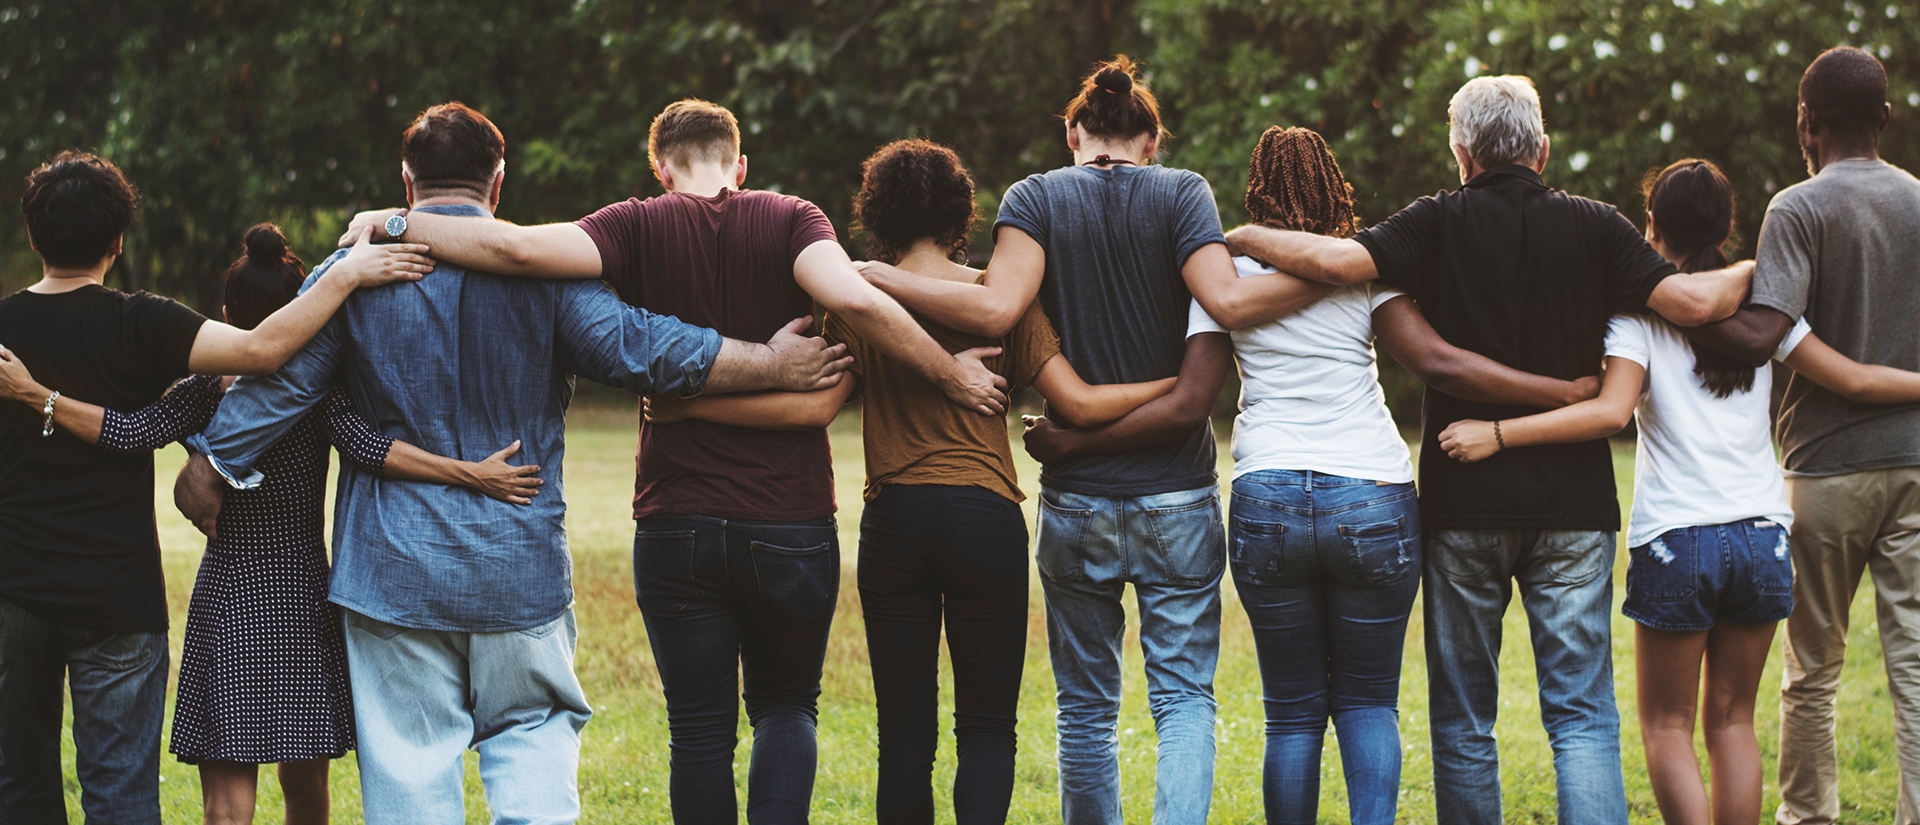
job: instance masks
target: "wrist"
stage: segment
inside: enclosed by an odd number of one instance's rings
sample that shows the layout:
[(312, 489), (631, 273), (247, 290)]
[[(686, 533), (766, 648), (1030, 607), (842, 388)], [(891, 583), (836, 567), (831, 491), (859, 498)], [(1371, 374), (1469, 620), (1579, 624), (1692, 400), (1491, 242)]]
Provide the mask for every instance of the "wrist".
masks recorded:
[(12, 395), (12, 399), (26, 405), (31, 408), (37, 413), (43, 409), (47, 400), (51, 395), (51, 391), (36, 383), (30, 383), (21, 387)]

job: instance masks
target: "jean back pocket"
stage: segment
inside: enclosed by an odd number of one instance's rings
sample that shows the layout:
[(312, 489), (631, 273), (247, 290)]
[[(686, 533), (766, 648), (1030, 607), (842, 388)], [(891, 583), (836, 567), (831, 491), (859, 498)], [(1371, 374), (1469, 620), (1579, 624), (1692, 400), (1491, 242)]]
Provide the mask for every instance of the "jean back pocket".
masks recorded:
[(837, 538), (833, 528), (825, 528), (824, 542), (808, 542), (803, 546), (787, 546), (756, 540), (749, 542), (749, 551), (757, 582), (761, 607), (769, 615), (782, 622), (797, 623), (812, 621), (832, 611), (837, 600), (839, 579), (839, 558)]
[(696, 598), (699, 590), (695, 574), (696, 531), (691, 529), (672, 530), (643, 530), (636, 532), (633, 565), (637, 605), (643, 612), (657, 616), (672, 616), (683, 612)]
[(1414, 550), (1418, 537), (1411, 534), (1404, 514), (1388, 521), (1358, 525), (1339, 525), (1338, 531), (1351, 579), (1367, 586), (1384, 587), (1404, 582), (1410, 575), (1417, 575)]
[(1793, 588), (1794, 572), (1788, 531), (1775, 522), (1765, 521), (1753, 524), (1747, 532), (1747, 555), (1754, 588), (1757, 593), (1768, 595), (1790, 594)]
[(1647, 544), (1630, 549), (1627, 581), (1630, 599), (1655, 602), (1674, 602), (1695, 598), (1698, 590), (1698, 567), (1704, 544), (1715, 539), (1718, 531), (1710, 533), (1697, 528), (1683, 528), (1664, 533)]

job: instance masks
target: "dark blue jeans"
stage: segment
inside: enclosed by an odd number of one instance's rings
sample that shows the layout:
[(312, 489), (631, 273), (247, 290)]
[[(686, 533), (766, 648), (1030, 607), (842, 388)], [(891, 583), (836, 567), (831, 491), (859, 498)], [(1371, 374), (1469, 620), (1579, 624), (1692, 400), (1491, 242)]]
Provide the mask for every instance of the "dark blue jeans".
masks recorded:
[(1357, 825), (1389, 824), (1395, 820), (1401, 761), (1397, 700), (1407, 622), (1420, 582), (1422, 543), (1417, 499), (1412, 484), (1388, 484), (1311, 472), (1270, 470), (1251, 473), (1233, 481), (1229, 549), (1235, 586), (1253, 630), (1262, 673), (1268, 733), (1263, 782), (1267, 823), (1316, 823), (1322, 744), (1330, 717), (1337, 731), (1348, 790), (1351, 821)]
[(816, 722), (824, 655), (838, 593), (840, 560), (836, 525), (831, 517), (802, 522), (757, 522), (690, 516), (656, 516), (637, 522), (634, 557), (636, 592), (665, 695), (670, 730), (672, 815), (678, 825), (732, 825), (739, 820), (732, 769), (741, 696), (755, 735), (748, 782), (747, 820), (754, 825), (804, 825), (807, 821), (817, 760)]
[(1028, 623), (1028, 534), (1019, 504), (987, 490), (972, 486), (893, 485), (867, 504), (862, 517), (858, 583), (865, 620), (878, 716), (879, 767), (875, 819), (888, 825), (930, 824), (936, 821), (931, 780), (939, 739), (938, 667), (943, 623), (953, 671), (953, 706), (957, 761), (951, 792), (956, 825), (998, 825), (1006, 820), (1015, 777), (1018, 709)]
[(86, 822), (104, 825), (158, 825), (161, 821), (158, 795), (160, 740), (169, 657), (165, 633), (108, 633), (73, 629), (51, 623), (0, 598), (0, 821), (9, 825), (41, 825), (66, 822), (60, 749), (63, 678), (72, 692), (77, 770)]

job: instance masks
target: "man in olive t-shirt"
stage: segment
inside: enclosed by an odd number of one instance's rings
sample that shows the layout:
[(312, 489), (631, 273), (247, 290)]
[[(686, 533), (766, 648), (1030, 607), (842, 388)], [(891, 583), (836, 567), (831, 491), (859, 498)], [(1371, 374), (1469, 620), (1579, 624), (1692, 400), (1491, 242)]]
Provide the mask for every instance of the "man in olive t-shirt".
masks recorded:
[[(1787, 381), (1776, 424), (1796, 520), (1790, 541), (1795, 572), (1794, 611), (1787, 621), (1779, 773), (1782, 800), (1775, 818), (1784, 825), (1835, 822), (1840, 812), (1834, 716), (1853, 599), (1864, 569), (1872, 572), (1894, 716), (1900, 783), (1896, 822), (1912, 825), (1920, 794), (1920, 632), (1920, 418), (1920, 405), (1876, 406), (1847, 401), (1796, 374)], [(1809, 67), (1800, 82), (1798, 132), (1812, 177), (1775, 195), (1761, 229), (1751, 302), (1732, 319), (1702, 330), (1694, 342), (1761, 364), (1799, 316), (1842, 354), (1864, 363), (1920, 370), (1920, 302), (1920, 179), (1878, 158), (1877, 140), (1890, 118), (1885, 70), (1870, 53), (1844, 46), (1824, 53)]]

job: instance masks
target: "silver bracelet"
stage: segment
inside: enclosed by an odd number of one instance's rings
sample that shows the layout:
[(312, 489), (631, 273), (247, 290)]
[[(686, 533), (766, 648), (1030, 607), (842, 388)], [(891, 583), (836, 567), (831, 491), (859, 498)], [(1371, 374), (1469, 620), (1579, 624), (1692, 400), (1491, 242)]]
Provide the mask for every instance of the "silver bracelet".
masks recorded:
[(60, 391), (53, 391), (49, 396), (43, 407), (43, 422), (42, 437), (49, 437), (54, 429), (54, 413), (55, 403), (61, 396)]

